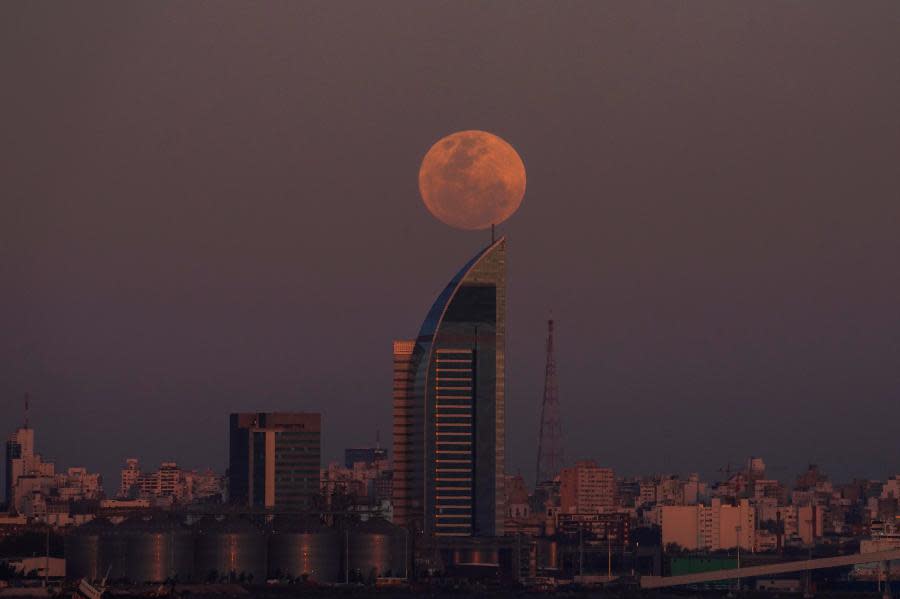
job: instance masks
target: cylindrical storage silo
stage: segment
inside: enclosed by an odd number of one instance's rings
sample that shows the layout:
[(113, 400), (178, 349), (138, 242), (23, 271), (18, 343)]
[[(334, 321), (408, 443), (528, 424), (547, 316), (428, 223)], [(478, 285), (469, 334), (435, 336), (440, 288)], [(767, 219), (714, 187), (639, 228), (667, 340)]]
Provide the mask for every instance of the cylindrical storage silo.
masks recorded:
[(455, 566), (467, 565), (486, 566), (497, 566), (499, 563), (499, 551), (496, 546), (492, 547), (484, 546), (483, 547), (473, 546), (474, 547), (458, 548), (453, 550), (452, 559), (452, 564)]
[(136, 584), (161, 582), (176, 579), (182, 581), (190, 580), (193, 570), (194, 546), (192, 532), (176, 518), (166, 514), (155, 514), (148, 516), (135, 516), (124, 521), (117, 528), (124, 545), (123, 557), (124, 563), (124, 578)]
[(95, 581), (101, 579), (106, 575), (107, 567), (102, 564), (101, 548), (104, 537), (109, 536), (115, 526), (104, 518), (97, 518), (72, 530), (65, 538), (66, 578), (71, 580), (86, 579), (90, 581)]
[(268, 564), (269, 578), (295, 578), (302, 577), (321, 583), (330, 583), (342, 581), (341, 563), (343, 546), (341, 532), (323, 525), (317, 517), (307, 518), (278, 518), (274, 521), (269, 539)]
[(263, 530), (245, 518), (229, 517), (224, 519), (204, 518), (195, 524), (196, 533), (195, 578), (198, 582), (237, 581), (264, 583), (266, 574), (267, 552), (267, 542)]
[(352, 581), (371, 582), (378, 577), (405, 577), (407, 573), (406, 564), (408, 560), (409, 546), (405, 535), (406, 531), (380, 518), (375, 518), (349, 526), (345, 530), (345, 576)]

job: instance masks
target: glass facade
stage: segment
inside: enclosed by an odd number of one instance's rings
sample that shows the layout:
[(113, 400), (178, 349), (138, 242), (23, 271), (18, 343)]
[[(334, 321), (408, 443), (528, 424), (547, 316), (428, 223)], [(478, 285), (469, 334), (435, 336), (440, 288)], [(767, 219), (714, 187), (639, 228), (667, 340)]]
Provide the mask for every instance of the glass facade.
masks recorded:
[(321, 459), (321, 416), (315, 413), (245, 413), (231, 415), (229, 423), (229, 502), (256, 507), (292, 510), (304, 510), (310, 508), (319, 492)]
[(477, 254), (451, 281), (432, 306), (415, 341), (399, 341), (394, 343), (394, 392), (395, 522), (430, 536), (494, 536), (503, 534), (504, 499), (506, 280), (506, 241), (503, 237)]

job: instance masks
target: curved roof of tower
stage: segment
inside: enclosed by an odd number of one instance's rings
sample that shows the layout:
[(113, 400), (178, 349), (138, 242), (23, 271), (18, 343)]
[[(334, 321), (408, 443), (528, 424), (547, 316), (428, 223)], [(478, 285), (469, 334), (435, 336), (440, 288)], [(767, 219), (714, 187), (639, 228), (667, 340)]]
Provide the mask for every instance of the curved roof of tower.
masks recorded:
[(477, 264), (480, 260), (502, 244), (506, 238), (502, 236), (491, 244), (480, 251), (461, 268), (439, 295), (431, 307), (418, 334), (417, 341), (431, 341), (446, 310), (456, 293), (460, 285), (467, 275)]

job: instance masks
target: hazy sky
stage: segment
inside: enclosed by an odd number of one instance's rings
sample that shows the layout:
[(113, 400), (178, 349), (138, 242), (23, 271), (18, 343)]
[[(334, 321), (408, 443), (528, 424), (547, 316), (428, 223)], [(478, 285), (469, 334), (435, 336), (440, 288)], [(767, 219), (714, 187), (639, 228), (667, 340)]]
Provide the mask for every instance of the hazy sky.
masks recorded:
[(699, 471), (710, 476), (724, 463), (760, 454), (786, 478), (813, 460), (834, 476), (886, 477), (900, 468), (900, 2), (467, 2), (63, 3), (8, 0), (0, 4), (0, 401), (3, 436), (20, 424), (22, 395), (30, 390), (39, 449), (62, 466), (84, 465), (105, 474), (107, 492), (116, 490), (120, 463), (134, 455), (150, 466), (170, 457), (187, 466), (225, 467), (225, 414), (238, 410), (314, 410), (323, 412), (325, 459), (338, 459), (344, 446), (391, 438), (391, 339), (413, 337), (438, 291), (490, 235), (450, 229), (430, 216), (417, 195), (418, 164), (434, 140), (459, 129), (491, 130), (517, 147), (529, 172), (522, 209), (500, 229), (509, 239), (508, 469), (533, 476), (548, 311), (557, 318), (560, 389), (567, 457), (592, 457), (622, 473)]

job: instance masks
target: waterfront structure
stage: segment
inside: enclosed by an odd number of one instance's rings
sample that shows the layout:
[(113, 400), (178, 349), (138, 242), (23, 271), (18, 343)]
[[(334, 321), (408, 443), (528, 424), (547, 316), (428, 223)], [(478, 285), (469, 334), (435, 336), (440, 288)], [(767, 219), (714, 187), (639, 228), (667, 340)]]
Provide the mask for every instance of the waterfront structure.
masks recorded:
[(229, 416), (229, 451), (228, 492), (229, 502), (254, 507), (293, 509), (306, 509), (312, 506), (319, 492), (321, 457), (321, 415), (317, 413), (236, 413)]
[(394, 341), (394, 522), (430, 537), (502, 535), (505, 516), (505, 365), (506, 323), (506, 241), (503, 237), (477, 253), (452, 279), (432, 306), (415, 340)]

